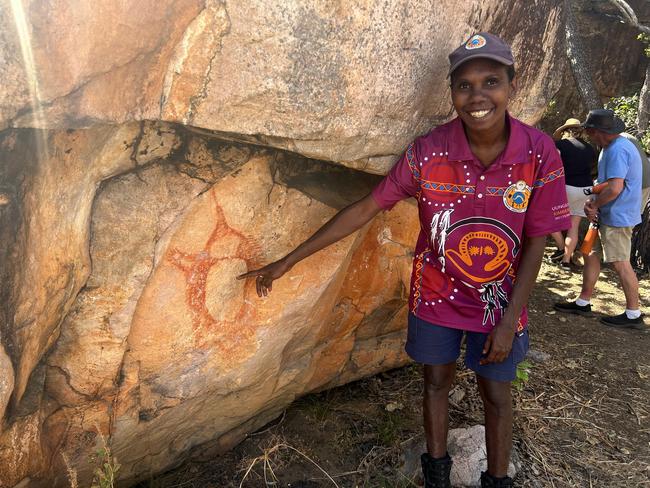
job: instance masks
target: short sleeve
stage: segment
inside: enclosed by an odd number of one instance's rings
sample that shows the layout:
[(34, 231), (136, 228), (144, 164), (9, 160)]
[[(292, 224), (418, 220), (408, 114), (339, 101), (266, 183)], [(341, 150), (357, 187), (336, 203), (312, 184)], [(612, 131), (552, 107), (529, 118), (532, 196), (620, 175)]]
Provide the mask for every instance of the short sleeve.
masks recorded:
[[(626, 147), (619, 147), (612, 148), (615, 150), (608, 155), (608, 160), (605, 169), (604, 181), (608, 180), (612, 178), (619, 178), (624, 179), (627, 175), (631, 164), (632, 154)], [(636, 151), (636, 148), (632, 148)], [(629, 144), (632, 145), (631, 141)]]
[(384, 210), (390, 210), (398, 202), (411, 196), (415, 196), (419, 189), (419, 184), (414, 174), (417, 169), (417, 158), (416, 143), (410, 143), (405, 152), (381, 182), (372, 191), (372, 196), (380, 207)]
[(524, 235), (531, 237), (542, 236), (555, 232), (569, 229), (571, 225), (569, 204), (568, 206), (563, 165), (558, 151), (550, 138), (546, 136), (538, 143), (543, 146), (538, 153), (542, 156), (537, 169), (526, 214), (524, 226)]

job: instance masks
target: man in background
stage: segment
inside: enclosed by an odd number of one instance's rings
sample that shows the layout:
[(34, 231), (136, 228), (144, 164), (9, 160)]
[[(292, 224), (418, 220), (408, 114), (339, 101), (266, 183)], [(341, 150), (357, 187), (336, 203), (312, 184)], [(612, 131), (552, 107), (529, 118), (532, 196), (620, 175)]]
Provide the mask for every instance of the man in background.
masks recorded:
[(602, 148), (598, 163), (598, 183), (607, 182), (606, 188), (594, 198), (585, 204), (585, 213), (592, 222), (598, 221), (600, 225), (599, 234), (601, 245), (596, 245), (590, 254), (584, 257), (583, 282), (580, 296), (576, 301), (556, 303), (553, 307), (558, 311), (583, 315), (591, 315), (591, 299), (600, 271), (601, 252), (605, 263), (610, 263), (620, 278), (626, 301), (626, 309), (622, 314), (602, 317), (601, 322), (610, 327), (640, 329), (644, 327), (639, 305), (638, 280), (630, 262), (632, 228), (640, 222), (642, 164), (639, 152), (633, 143), (620, 135), (624, 129), (624, 123), (610, 110), (599, 109), (590, 111), (586, 120), (582, 125), (593, 142)]

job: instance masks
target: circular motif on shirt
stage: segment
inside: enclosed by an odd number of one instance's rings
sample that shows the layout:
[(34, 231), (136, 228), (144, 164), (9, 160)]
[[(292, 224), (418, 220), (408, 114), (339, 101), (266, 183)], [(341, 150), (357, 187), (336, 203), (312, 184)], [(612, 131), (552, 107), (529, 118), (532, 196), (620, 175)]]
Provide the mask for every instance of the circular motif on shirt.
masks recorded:
[(512, 263), (508, 258), (509, 249), (506, 240), (497, 233), (485, 230), (466, 233), (460, 240), (456, 249), (447, 249), (446, 256), (464, 276), (476, 283), (483, 283), (492, 281), (503, 276)]
[(471, 286), (478, 287), (485, 283), (502, 280), (519, 251), (520, 241), (517, 235), (506, 225), (498, 220), (484, 217), (471, 217), (459, 221), (450, 226), (447, 232), (444, 255), (446, 259), (447, 272), (451, 275), (461, 279)]
[(510, 210), (514, 212), (521, 213), (526, 211), (531, 193), (531, 189), (524, 180), (520, 180), (506, 188), (503, 197), (504, 205)]
[(486, 43), (486, 39), (482, 36), (477, 34), (470, 38), (467, 42), (465, 46), (466, 49), (471, 50), (483, 47)]

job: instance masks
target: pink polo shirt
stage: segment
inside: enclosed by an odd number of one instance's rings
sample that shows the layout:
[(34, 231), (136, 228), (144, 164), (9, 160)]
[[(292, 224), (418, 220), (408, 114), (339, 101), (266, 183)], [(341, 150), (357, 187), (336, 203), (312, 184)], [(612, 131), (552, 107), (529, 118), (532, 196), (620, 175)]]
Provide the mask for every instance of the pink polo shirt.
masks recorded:
[[(545, 134), (508, 115), (510, 136), (504, 152), (486, 169), (471, 152), (459, 117), (437, 128), (408, 145), (406, 152), (371, 194), (383, 210), (389, 210), (400, 200), (412, 196), (417, 198), (421, 228), (415, 251), (410, 292), (410, 310), (421, 319), (438, 325), (471, 331), (488, 332), (498, 323), (507, 304), (516, 279), (524, 236), (540, 236), (570, 228), (570, 218), (561, 159), (552, 139)], [(524, 307), (517, 329), (522, 330), (527, 324), (527, 312)]]

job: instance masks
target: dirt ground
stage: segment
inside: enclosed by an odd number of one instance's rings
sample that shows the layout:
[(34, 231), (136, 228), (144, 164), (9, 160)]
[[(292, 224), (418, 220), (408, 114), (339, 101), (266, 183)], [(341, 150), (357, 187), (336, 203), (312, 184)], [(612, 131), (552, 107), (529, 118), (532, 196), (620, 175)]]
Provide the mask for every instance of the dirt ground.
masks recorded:
[[(650, 319), (646, 318), (647, 330), (613, 330), (597, 322), (599, 314), (619, 314), (624, 308), (624, 299), (614, 272), (608, 269), (603, 270), (593, 302), (594, 318), (566, 315), (553, 311), (553, 302), (577, 297), (581, 280), (581, 273), (568, 274), (544, 262), (530, 305), (531, 364), (529, 378), (521, 390), (514, 389), (515, 419), (514, 444), (522, 465), (515, 482), (523, 487), (650, 487)], [(322, 487), (412, 487), (416, 485), (399, 472), (400, 455), (409, 440), (421, 437), (421, 370), (416, 364), (298, 400), (280, 417), (260, 431), (251, 435), (234, 450), (216, 459), (190, 461), (173, 471), (141, 484), (140, 488)], [(473, 375), (459, 360), (458, 378), (451, 400), (450, 420), (452, 428), (482, 423), (482, 410)], [(650, 310), (650, 281), (646, 278), (640, 282), (642, 309)]]

